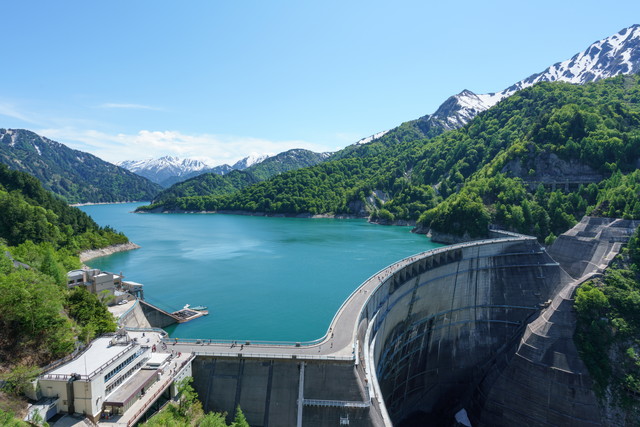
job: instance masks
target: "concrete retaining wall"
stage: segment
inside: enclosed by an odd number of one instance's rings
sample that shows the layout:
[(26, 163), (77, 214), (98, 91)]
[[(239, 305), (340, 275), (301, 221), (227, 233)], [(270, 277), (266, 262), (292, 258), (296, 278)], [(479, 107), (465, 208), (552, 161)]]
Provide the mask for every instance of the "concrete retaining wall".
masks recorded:
[(139, 304), (144, 316), (147, 320), (148, 324), (152, 327), (157, 328), (163, 328), (178, 322), (177, 319), (169, 313), (154, 306), (142, 300), (139, 300)]
[(123, 314), (119, 320), (119, 324), (122, 326), (136, 328), (151, 328), (152, 326), (146, 316), (142, 308), (139, 300), (134, 300), (135, 305), (130, 311)]

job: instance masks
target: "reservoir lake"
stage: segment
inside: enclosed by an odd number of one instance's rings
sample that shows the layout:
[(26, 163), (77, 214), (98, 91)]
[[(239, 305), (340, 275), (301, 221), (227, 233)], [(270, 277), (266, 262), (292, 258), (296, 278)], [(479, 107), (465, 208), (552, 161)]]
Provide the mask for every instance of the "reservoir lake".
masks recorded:
[(316, 219), (207, 214), (135, 214), (131, 212), (142, 203), (80, 206), (101, 226), (110, 226), (125, 234), (142, 249), (119, 253), (87, 261), (88, 266), (115, 273), (123, 272), (126, 280), (143, 283), (145, 300), (167, 311), (176, 311), (186, 304), (208, 306), (209, 316), (167, 328), (172, 337), (250, 340), (307, 341), (319, 338), (325, 334), (334, 315), (345, 299), (366, 279), (385, 267), (405, 257), (440, 246), (423, 235), (410, 233), (411, 227), (385, 226), (371, 224), (362, 219)]

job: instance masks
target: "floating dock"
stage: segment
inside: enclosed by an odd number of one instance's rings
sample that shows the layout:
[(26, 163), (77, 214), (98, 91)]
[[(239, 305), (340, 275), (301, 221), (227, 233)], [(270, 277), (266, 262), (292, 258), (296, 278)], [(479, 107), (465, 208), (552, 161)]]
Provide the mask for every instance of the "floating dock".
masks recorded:
[(208, 315), (208, 311), (201, 310), (199, 311), (188, 308), (184, 308), (174, 312), (172, 314), (176, 319), (178, 323), (184, 323), (197, 318)]

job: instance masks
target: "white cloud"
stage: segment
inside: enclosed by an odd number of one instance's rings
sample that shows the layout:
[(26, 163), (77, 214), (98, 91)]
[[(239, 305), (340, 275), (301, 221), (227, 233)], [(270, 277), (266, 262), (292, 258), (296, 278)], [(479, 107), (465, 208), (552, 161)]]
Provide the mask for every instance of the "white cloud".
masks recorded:
[(294, 148), (303, 148), (318, 152), (327, 151), (327, 147), (317, 144), (300, 140), (276, 141), (250, 137), (227, 135), (199, 134), (190, 135), (175, 131), (158, 131), (142, 130), (135, 134), (111, 134), (94, 130), (81, 130), (74, 127), (42, 129), (35, 131), (43, 136), (57, 141), (75, 149), (88, 152), (110, 162), (116, 162), (124, 160), (136, 160), (148, 158), (155, 158), (167, 155), (196, 158), (204, 160), (213, 165), (231, 164), (253, 153), (278, 153)]

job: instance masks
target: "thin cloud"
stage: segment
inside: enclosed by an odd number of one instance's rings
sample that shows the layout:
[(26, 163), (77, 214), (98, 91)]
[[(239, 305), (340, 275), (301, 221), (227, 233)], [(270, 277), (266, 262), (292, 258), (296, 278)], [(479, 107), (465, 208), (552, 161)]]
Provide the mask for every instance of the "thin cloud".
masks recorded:
[(2, 115), (20, 120), (27, 123), (34, 124), (40, 124), (39, 121), (33, 118), (27, 113), (22, 112), (14, 105), (7, 103), (0, 103), (0, 115)]
[(129, 109), (148, 110), (161, 111), (162, 109), (157, 107), (146, 105), (141, 104), (123, 103), (103, 103), (98, 106), (98, 108), (111, 109)]

